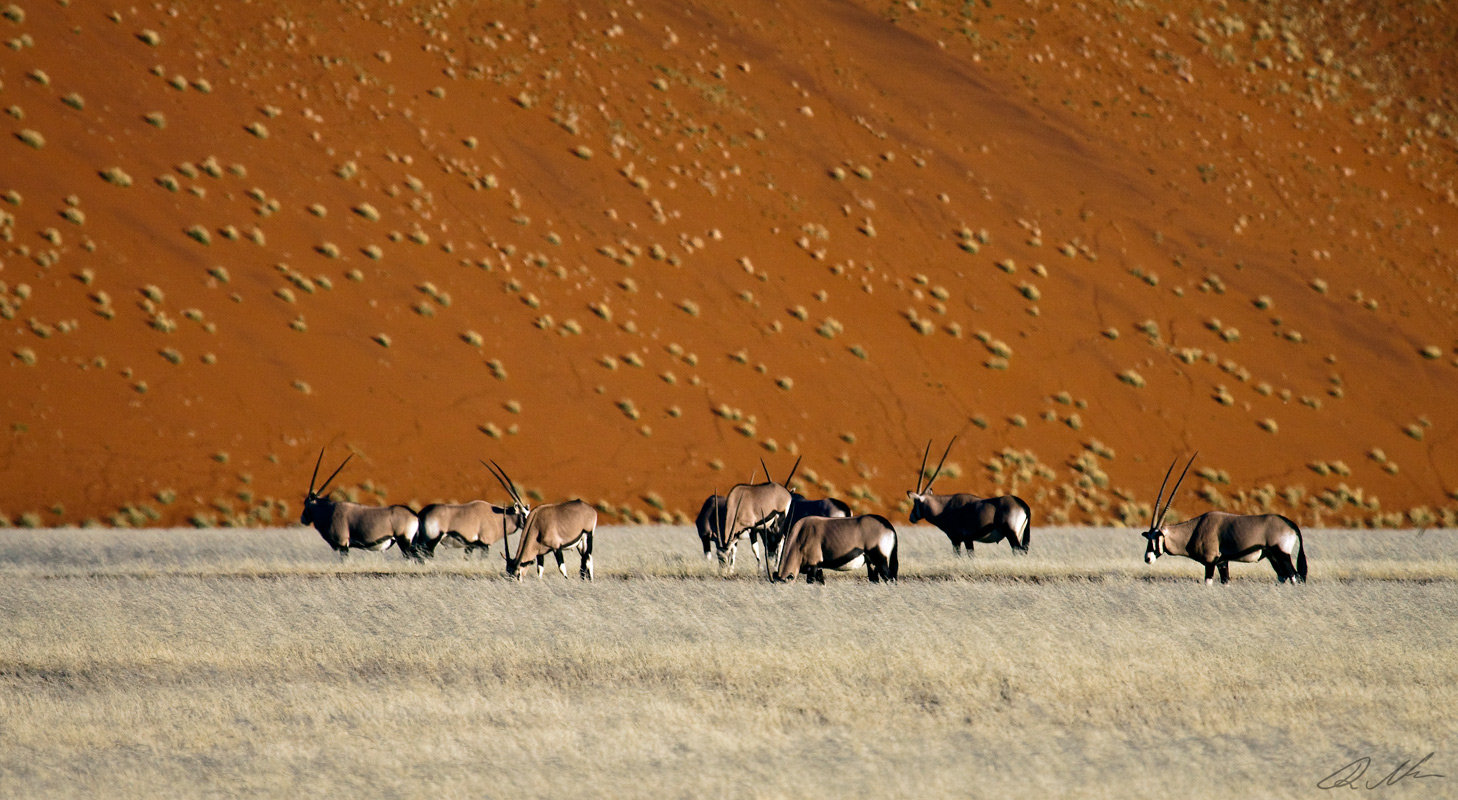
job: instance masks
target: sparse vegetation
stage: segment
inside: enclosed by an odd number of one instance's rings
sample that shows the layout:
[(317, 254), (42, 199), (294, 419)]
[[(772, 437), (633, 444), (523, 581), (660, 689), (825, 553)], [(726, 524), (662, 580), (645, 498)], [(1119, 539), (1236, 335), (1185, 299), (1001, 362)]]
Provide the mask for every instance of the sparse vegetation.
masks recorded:
[(39, 150), (44, 148), (46, 144), (45, 137), (38, 131), (27, 128), (20, 131), (15, 134), (16, 138), (28, 146), (34, 149)]
[(119, 167), (110, 167), (100, 172), (101, 177), (108, 183), (122, 188), (126, 188), (132, 186), (132, 177)]

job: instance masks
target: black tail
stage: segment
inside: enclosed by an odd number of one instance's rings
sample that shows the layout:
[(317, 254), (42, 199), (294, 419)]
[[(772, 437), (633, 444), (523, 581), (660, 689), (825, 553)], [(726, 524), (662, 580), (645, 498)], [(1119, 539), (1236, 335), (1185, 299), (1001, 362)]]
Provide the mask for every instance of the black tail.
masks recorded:
[(1302, 583), (1306, 582), (1308, 572), (1307, 557), (1301, 530), (1292, 522), (1292, 527), (1296, 529), (1298, 540), (1299, 553), (1296, 566), (1298, 578)]
[(893, 547), (889, 559), (889, 563), (884, 575), (885, 579), (895, 583), (899, 570), (899, 534), (893, 542)]
[(1021, 541), (1021, 549), (1026, 552), (1030, 546), (1031, 532), (1031, 511), (1028, 505), (1020, 500), (1020, 503), (1026, 516)]

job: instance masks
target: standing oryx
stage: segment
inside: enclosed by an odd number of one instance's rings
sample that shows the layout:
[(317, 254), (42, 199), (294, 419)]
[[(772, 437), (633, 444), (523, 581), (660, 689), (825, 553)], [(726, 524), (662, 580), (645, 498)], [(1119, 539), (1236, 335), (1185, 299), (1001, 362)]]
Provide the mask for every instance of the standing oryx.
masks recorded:
[(1229, 582), (1228, 564), (1232, 561), (1253, 563), (1265, 558), (1270, 560), (1280, 582), (1305, 582), (1308, 570), (1306, 553), (1301, 531), (1295, 522), (1281, 515), (1241, 515), (1212, 511), (1183, 522), (1166, 525), (1163, 521), (1169, 507), (1193, 460), (1193, 455), (1162, 509), (1158, 509), (1165, 484), (1176, 462), (1171, 463), (1152, 510), (1149, 529), (1143, 534), (1147, 540), (1145, 559), (1150, 565), (1160, 556), (1166, 554), (1187, 557), (1204, 565), (1206, 585), (1213, 584), (1217, 569), (1222, 585)]
[(925, 518), (944, 532), (950, 539), (956, 553), (960, 555), (964, 545), (969, 557), (973, 554), (974, 543), (994, 544), (1006, 538), (1015, 552), (1027, 552), (1030, 542), (1031, 511), (1027, 503), (1013, 495), (985, 498), (963, 493), (946, 495), (931, 494), (931, 489), (956, 438), (954, 436), (936, 469), (923, 489), (921, 484), (931, 443), (928, 443), (918, 475), (916, 492), (906, 492), (913, 504), (909, 517), (911, 524)]
[(824, 569), (846, 571), (866, 566), (870, 582), (895, 582), (899, 568), (897, 533), (889, 521), (877, 514), (851, 517), (805, 517), (795, 523), (785, 541), (776, 576), (777, 581), (793, 581), (798, 573), (806, 573), (808, 583), (824, 583)]
[(581, 554), (580, 578), (591, 581), (593, 577), (593, 563), (592, 556), (593, 536), (597, 522), (597, 512), (592, 506), (578, 499), (560, 503), (543, 505), (531, 510), (524, 525), (515, 558), (503, 553), (508, 575), (521, 579), (520, 569), (528, 561), (535, 559), (538, 579), (543, 575), (545, 555), (550, 552), (554, 555), (560, 572), (567, 577), (562, 551), (569, 549), (577, 550)]
[(717, 541), (719, 532), (725, 530), (727, 505), (725, 496), (714, 494), (705, 500), (695, 520), (696, 530), (701, 541), (703, 550), (706, 560), (712, 558), (711, 549), (713, 543)]
[(508, 492), (513, 504), (510, 508), (498, 507), (485, 501), (477, 500), (462, 504), (430, 504), (419, 512), (420, 528), (414, 543), (416, 551), (423, 556), (433, 558), (437, 546), (444, 540), (464, 546), (466, 558), (471, 557), (475, 551), (488, 552), (491, 545), (500, 540), (509, 549), (508, 534), (519, 531), (523, 526), (530, 510), (504, 472), (493, 460), (490, 465), (482, 462)]
[(304, 502), (300, 523), (313, 526), (330, 546), (343, 557), (347, 557), (351, 548), (362, 548), (374, 551), (383, 551), (395, 543), (405, 557), (420, 559), (413, 546), (413, 539), (418, 529), (419, 522), (415, 511), (404, 505), (394, 505), (386, 507), (366, 506), (355, 503), (329, 500), (326, 493), (329, 485), (354, 455), (349, 455), (317, 491), (314, 487), (323, 453), (322, 447)]
[[(720, 529), (716, 545), (721, 566), (727, 562), (728, 570), (733, 571), (738, 539), (747, 533), (750, 538), (752, 551), (758, 564), (763, 554), (766, 578), (771, 576), (773, 560), (777, 555), (784, 535), (787, 531), (792, 496), (786, 486), (772, 481), (766, 468), (766, 484), (738, 484), (731, 488), (726, 498), (726, 525)], [(800, 462), (798, 458), (785, 483), (791, 482)]]

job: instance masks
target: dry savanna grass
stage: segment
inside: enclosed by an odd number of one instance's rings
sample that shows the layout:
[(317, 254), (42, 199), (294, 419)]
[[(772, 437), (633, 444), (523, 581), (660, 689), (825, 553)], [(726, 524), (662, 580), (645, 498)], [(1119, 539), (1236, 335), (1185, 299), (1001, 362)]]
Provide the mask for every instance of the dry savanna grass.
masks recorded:
[[(903, 530), (900, 583), (870, 586), (862, 575), (833, 575), (825, 587), (766, 585), (747, 556), (732, 580), (704, 561), (691, 528), (603, 528), (596, 535), (598, 580), (505, 581), (496, 555), (466, 561), (456, 550), (420, 567), (393, 554), (357, 554), (342, 565), (312, 531), (12, 531), (0, 540), (0, 688), (0, 767), (5, 796), (94, 795), (129, 797), (367, 793), (372, 795), (849, 796), (1310, 797), (1318, 780), (1354, 759), (1371, 755), (1374, 780), (1405, 759), (1436, 753), (1423, 772), (1453, 774), (1458, 695), (1458, 537), (1450, 533), (1309, 531), (1313, 579), (1305, 586), (1278, 587), (1267, 565), (1236, 565), (1228, 587), (1205, 587), (1193, 562), (1141, 563), (1142, 538), (1127, 529), (1038, 529), (1029, 557), (984, 545), (971, 561), (954, 559), (943, 535), (922, 527)], [(1448, 796), (1458, 777), (1409, 779), (1392, 788), (1414, 798)]]

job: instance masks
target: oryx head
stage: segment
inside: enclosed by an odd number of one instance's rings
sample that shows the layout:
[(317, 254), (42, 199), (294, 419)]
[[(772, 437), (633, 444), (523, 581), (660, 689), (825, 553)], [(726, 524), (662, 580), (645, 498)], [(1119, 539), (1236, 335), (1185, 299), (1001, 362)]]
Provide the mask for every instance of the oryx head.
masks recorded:
[(324, 452), (323, 447), (321, 449), (303, 505), (303, 511), (301, 515), (301, 524), (308, 525), (313, 523), (316, 513), (322, 511), (321, 506), (330, 505), (326, 499), (329, 485), (353, 456), (352, 452), (318, 489), (315, 489), (315, 483)]
[(506, 490), (512, 501), (511, 509), (503, 509), (502, 519), (503, 535), (502, 555), (506, 562), (506, 569), (508, 576), (521, 577), (519, 573), (519, 562), (511, 555), (509, 538), (506, 534), (507, 528), (507, 516), (511, 517), (516, 527), (523, 537), (518, 541), (525, 542), (526, 524), (531, 508), (521, 497), (514, 484), (501, 467), (493, 459), (489, 464), (484, 461), (480, 462), (488, 468)]
[(1160, 505), (1168, 478), (1177, 462), (1177, 457), (1171, 464), (1162, 483), (1154, 505), (1151, 509), (1151, 516), (1148, 530), (1143, 534), (1147, 541), (1145, 556), (1146, 563), (1152, 563), (1166, 552), (1164, 518), (1184, 478), (1198, 453), (1191, 458), (1161, 510)]
[(917, 474), (916, 491), (907, 491), (907, 496), (913, 503), (909, 518), (911, 523), (915, 523), (926, 517), (924, 506), (927, 499), (931, 494), (932, 485), (939, 475), (946, 458), (957, 437), (953, 436), (937, 466), (923, 488), (922, 482), (926, 477), (925, 469), (931, 445), (930, 439), (924, 453), (923, 460)]

